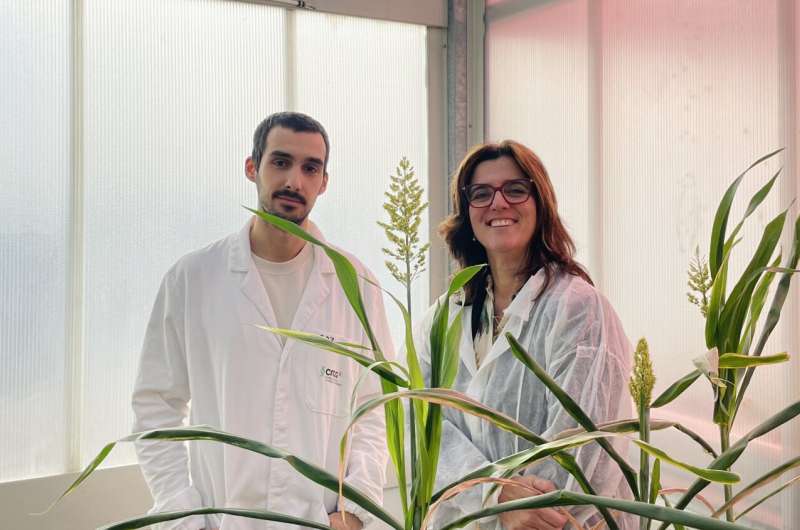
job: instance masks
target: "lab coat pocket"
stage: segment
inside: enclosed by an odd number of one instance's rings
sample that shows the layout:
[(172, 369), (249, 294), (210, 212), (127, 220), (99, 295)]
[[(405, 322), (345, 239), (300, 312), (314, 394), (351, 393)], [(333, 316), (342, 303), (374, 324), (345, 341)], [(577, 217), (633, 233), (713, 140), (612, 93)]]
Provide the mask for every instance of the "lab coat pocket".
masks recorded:
[(349, 406), (352, 390), (355, 383), (355, 372), (353, 368), (353, 361), (344, 356), (319, 350), (309, 357), (310, 361), (309, 366), (305, 371), (305, 398), (306, 404), (311, 411), (339, 417), (343, 417), (349, 415)]

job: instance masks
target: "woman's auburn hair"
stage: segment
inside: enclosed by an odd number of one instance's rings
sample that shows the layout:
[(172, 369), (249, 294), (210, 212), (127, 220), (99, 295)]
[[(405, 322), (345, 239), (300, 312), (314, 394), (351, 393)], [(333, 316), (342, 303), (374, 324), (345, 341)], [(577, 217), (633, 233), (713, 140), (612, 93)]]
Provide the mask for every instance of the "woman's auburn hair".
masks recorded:
[[(526, 254), (526, 263), (521, 267), (520, 274), (529, 277), (544, 267), (545, 281), (537, 296), (547, 289), (558, 271), (581, 277), (592, 285), (592, 281), (587, 272), (574, 260), (575, 246), (558, 214), (556, 197), (550, 178), (541, 160), (532, 150), (514, 140), (505, 140), (498, 143), (484, 143), (473, 147), (460, 164), (451, 184), (453, 211), (438, 227), (439, 232), (446, 242), (452, 256), (462, 268), (488, 262), (486, 250), (475, 237), (469, 218), (469, 206), (464, 189), (472, 181), (475, 170), (480, 163), (506, 156), (512, 158), (524, 175), (533, 182), (532, 197), (536, 206), (536, 227)], [(481, 287), (485, 288), (486, 274), (477, 274), (465, 287), (465, 305), (470, 305)]]

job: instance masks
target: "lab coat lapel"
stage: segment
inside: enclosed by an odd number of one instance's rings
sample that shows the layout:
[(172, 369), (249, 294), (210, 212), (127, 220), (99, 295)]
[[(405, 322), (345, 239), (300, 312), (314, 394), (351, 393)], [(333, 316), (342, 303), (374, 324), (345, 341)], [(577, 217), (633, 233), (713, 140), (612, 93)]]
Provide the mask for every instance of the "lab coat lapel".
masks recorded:
[(511, 350), (505, 333), (510, 333), (514, 338), (519, 339), (524, 325), (529, 319), (535, 301), (534, 297), (538, 292), (544, 280), (544, 273), (541, 269), (525, 283), (505, 312), (509, 317), (503, 329), (493, 344), (491, 349), (479, 368), (478, 373), (488, 370), (492, 363)]
[[(259, 322), (252, 323), (275, 327), (277, 322), (273, 308), (268, 298), (258, 271), (252, 258), (249, 235), (251, 227), (256, 218), (252, 218), (242, 229), (234, 240), (230, 250), (229, 263), (231, 270), (245, 274), (239, 288), (244, 299), (244, 303), (251, 304), (255, 307), (263, 320)], [(276, 349), (280, 351), (280, 341), (276, 335), (270, 333), (271, 339), (275, 341)]]
[[(474, 377), (478, 370), (476, 363), (475, 350), (473, 345), (471, 317), (472, 306), (466, 306), (463, 310), (461, 305), (455, 305), (456, 308), (460, 310), (459, 316), (462, 320), (462, 332), (459, 347), (462, 362), (469, 372), (471, 377)], [(452, 308), (453, 302), (450, 303)]]
[[(321, 248), (314, 246), (314, 264), (300, 302), (294, 316), (291, 329), (298, 330), (306, 330), (311, 329), (310, 322), (315, 313), (317, 308), (323, 305), (331, 292), (332, 284), (336, 280), (333, 266), (330, 260)], [(287, 345), (293, 343), (298, 341), (287, 341)]]

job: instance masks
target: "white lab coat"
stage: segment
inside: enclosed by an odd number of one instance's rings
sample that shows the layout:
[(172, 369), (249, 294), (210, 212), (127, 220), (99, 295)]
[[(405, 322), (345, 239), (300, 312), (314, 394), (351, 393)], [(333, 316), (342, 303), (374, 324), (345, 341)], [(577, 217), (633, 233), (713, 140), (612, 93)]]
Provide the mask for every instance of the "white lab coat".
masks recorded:
[[(165, 274), (146, 333), (132, 402), (135, 415), (135, 432), (180, 425), (188, 418), (189, 425), (206, 424), (278, 447), (337, 474), (339, 441), (349, 420), (349, 400), (362, 368), (350, 359), (287, 338), (283, 347), (278, 337), (253, 325), (275, 325), (275, 315), (251, 256), (249, 234), (252, 218), (241, 231), (182, 258)], [(259, 508), (328, 523), (327, 514), (336, 510), (337, 495), (309, 481), (284, 462), (216, 442), (191, 442), (187, 445), (179, 442), (137, 442), (139, 461), (154, 498), (153, 513), (206, 506)], [(332, 262), (319, 247), (314, 247), (314, 265), (291, 328), (318, 333), (334, 340), (369, 343), (337, 280)], [(346, 481), (381, 503), (387, 455), (383, 411), (379, 409), (355, 427), (348, 456)], [(214, 515), (197, 516), (162, 525), (164, 529), (187, 530), (218, 527), (222, 530), (291, 529), (290, 525)], [(387, 358), (394, 355), (380, 291), (362, 280), (361, 288), (371, 324)], [(359, 388), (359, 401), (380, 393), (378, 377), (368, 376)], [(347, 510), (368, 521), (368, 514), (348, 501)], [(272, 425), (264, 424), (262, 410), (272, 406)], [(359, 273), (371, 277), (370, 271), (349, 255)], [(311, 232), (321, 239), (319, 231), (312, 225)]]
[[(631, 346), (612, 307), (598, 291), (579, 277), (557, 273), (548, 289), (535, 300), (545, 279), (542, 270), (528, 280), (505, 311), (508, 321), (480, 366), (476, 367), (471, 325), (471, 305), (463, 308), (459, 371), (453, 388), (515, 419), (547, 440), (576, 424), (534, 374), (512, 355), (504, 334), (509, 331), (539, 364), (558, 382), (596, 423), (632, 417), (632, 406), (627, 388), (631, 359)], [(439, 489), (483, 465), (530, 447), (530, 443), (473, 416), (445, 407), (441, 451), (436, 484)], [(630, 493), (616, 465), (595, 442), (576, 450), (576, 457), (585, 474), (600, 495), (630, 498)], [(436, 526), (480, 509), (489, 486), (472, 488), (442, 505), (435, 518)], [(553, 481), (557, 487), (579, 490), (573, 479), (555, 462), (550, 459), (525, 472)], [(415, 342), (426, 377), (430, 369), (429, 336), (435, 305), (422, 320), (416, 333)], [(481, 530), (500, 529), (499, 518), (480, 520)], [(581, 520), (592, 515), (587, 509), (572, 509), (573, 514)], [(451, 299), (450, 321), (463, 307)], [(630, 517), (625, 517), (620, 528), (631, 527)], [(625, 443), (614, 442), (624, 455)]]

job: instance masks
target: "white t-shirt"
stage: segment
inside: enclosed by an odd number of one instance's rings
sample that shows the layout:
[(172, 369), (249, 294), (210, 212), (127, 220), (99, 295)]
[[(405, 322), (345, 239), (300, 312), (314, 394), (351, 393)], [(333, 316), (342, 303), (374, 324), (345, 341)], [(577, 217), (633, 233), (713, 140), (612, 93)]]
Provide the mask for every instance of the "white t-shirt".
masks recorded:
[[(271, 262), (252, 253), (253, 259), (260, 276), (276, 318), (276, 325), (280, 328), (290, 328), (314, 264), (314, 255), (310, 244), (306, 243), (299, 253), (293, 258), (285, 262)], [(285, 343), (285, 336), (279, 336), (281, 343)]]

